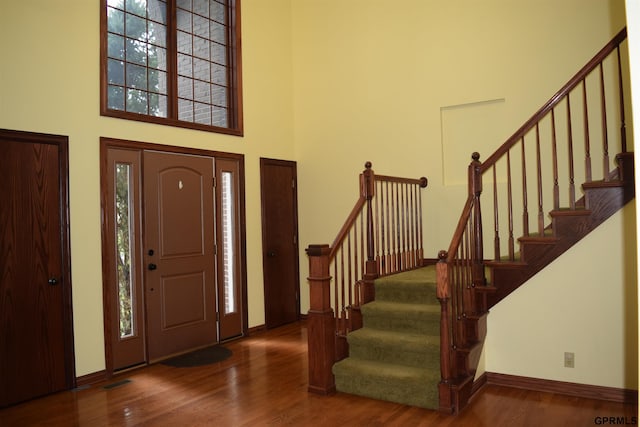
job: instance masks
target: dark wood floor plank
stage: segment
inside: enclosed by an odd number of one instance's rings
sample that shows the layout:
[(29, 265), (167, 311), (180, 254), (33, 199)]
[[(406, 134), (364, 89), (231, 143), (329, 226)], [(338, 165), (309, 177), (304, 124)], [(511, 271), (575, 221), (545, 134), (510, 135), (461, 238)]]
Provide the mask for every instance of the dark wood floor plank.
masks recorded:
[(473, 398), (469, 407), (456, 417), (418, 408), (339, 393), (331, 396), (321, 396), (307, 393), (307, 340), (305, 322), (300, 322), (225, 344), (234, 353), (229, 359), (213, 365), (190, 368), (176, 368), (159, 364), (124, 373), (106, 382), (79, 390), (64, 392), (0, 410), (0, 426), (199, 426), (339, 426), (542, 426), (579, 426), (596, 425), (596, 417), (623, 417), (630, 423), (637, 418), (637, 406), (492, 385), (487, 385)]

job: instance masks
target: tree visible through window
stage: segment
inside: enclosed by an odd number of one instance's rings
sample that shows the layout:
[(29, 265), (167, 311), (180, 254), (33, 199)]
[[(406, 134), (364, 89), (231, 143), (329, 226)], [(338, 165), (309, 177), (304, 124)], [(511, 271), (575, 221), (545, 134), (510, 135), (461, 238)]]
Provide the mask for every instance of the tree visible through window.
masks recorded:
[(240, 60), (239, 0), (103, 0), (102, 89), (101, 111), (103, 115), (242, 135)]
[(116, 162), (115, 169), (115, 199), (116, 257), (118, 288), (120, 339), (135, 335), (135, 317), (133, 311), (135, 293), (131, 269), (132, 265), (131, 247), (132, 233), (131, 221), (133, 204), (131, 202), (131, 182), (130, 178), (131, 170), (131, 165)]

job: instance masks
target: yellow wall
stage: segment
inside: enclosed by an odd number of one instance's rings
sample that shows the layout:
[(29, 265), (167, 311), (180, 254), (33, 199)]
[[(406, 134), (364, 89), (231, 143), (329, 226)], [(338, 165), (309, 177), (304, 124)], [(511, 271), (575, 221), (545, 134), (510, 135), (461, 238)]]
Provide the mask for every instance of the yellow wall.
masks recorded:
[[(485, 345), (485, 371), (537, 378), (621, 388), (638, 389), (638, 376), (637, 271), (635, 233), (635, 203), (631, 203), (590, 234), (582, 241), (535, 276), (531, 280), (493, 308), (488, 318), (488, 335)], [(564, 368), (564, 352), (575, 353), (575, 368)], [(613, 235), (617, 244), (622, 240), (622, 245), (610, 243)]]
[(294, 159), (293, 136), (291, 26), (290, 0), (244, 0), (242, 10), (244, 71), (243, 75), (245, 134), (243, 138), (100, 117), (99, 112), (99, 1), (75, 0), (29, 1), (0, 1), (0, 128), (69, 135), (70, 153), (71, 248), (76, 368), (79, 376), (104, 369), (99, 182), (99, 137), (103, 136), (245, 154), (246, 189), (249, 326), (262, 325), (264, 321), (259, 176), (259, 157)]
[[(99, 1), (80, 0), (0, 2), (0, 127), (70, 136), (70, 173), (72, 269), (77, 375), (83, 375), (104, 369), (98, 154), (100, 136), (120, 138), (245, 154), (249, 307), (249, 327), (264, 324), (259, 181), (259, 156), (298, 160), (302, 311), (308, 310), (307, 263), (303, 249), (310, 243), (330, 243), (357, 196), (357, 175), (368, 159), (378, 173), (430, 178), (425, 197), (427, 257), (446, 247), (466, 190), (458, 184), (444, 185), (443, 176), (464, 176), (464, 170), (443, 169), (442, 113), (458, 106), (500, 99), (504, 107), (494, 133), (503, 138), (516, 128), (624, 25), (624, 0), (449, 1), (403, 0), (400, 6), (381, 0), (242, 0), (245, 137), (241, 138), (99, 117)], [(499, 141), (477, 141), (478, 131), (469, 128), (468, 146), (456, 146), (452, 153), (478, 151), (486, 157)], [(504, 349), (498, 344), (489, 346), (485, 363), (493, 369), (492, 359)], [(622, 236), (595, 242), (595, 246), (623, 246)]]
[[(453, 176), (452, 182), (465, 182), (466, 167), (473, 151), (478, 151), (484, 159), (544, 103), (624, 25), (624, 4), (622, 0), (517, 1), (495, 0), (479, 2), (468, 0), (437, 2), (421, 0), (404, 0), (401, 7), (393, 7), (385, 0), (295, 0), (293, 6), (295, 148), (300, 167), (301, 188), (306, 190), (301, 203), (301, 242), (329, 242), (355, 201), (357, 193), (357, 175), (368, 159), (378, 173), (430, 178), (430, 185), (426, 191), (427, 221), (426, 243), (428, 256), (436, 256), (438, 250), (447, 247), (457, 216), (450, 211), (461, 209), (466, 193), (465, 185), (444, 184), (443, 176)], [(482, 104), (495, 100), (503, 100), (496, 115), (503, 120), (495, 123), (497, 140), (478, 141), (478, 129), (468, 126), (466, 134), (458, 137), (467, 146), (451, 148), (457, 153), (467, 153), (465, 162), (456, 171), (443, 169), (442, 112), (461, 106)], [(353, 192), (334, 195), (334, 189), (346, 187)], [(327, 199), (338, 205), (328, 207)]]
[[(639, 52), (640, 44), (640, 5), (637, 1), (631, 0), (625, 0), (627, 25), (630, 49), (630, 72), (632, 84), (631, 86), (632, 92), (632, 104), (636, 105), (640, 105), (640, 56)], [(632, 118), (636, 123), (640, 122), (640, 107), (636, 107), (632, 112)], [(640, 127), (636, 126), (634, 129), (634, 138), (637, 140), (640, 136)], [(635, 178), (636, 188), (640, 188), (640, 174), (636, 173)], [(635, 160), (636, 164), (640, 164), (640, 155), (636, 150), (635, 155)], [(640, 211), (636, 210), (636, 225), (640, 220)], [(640, 254), (637, 253), (636, 265), (640, 267)], [(636, 301), (640, 301), (640, 296), (636, 290)], [(636, 227), (636, 242), (638, 235), (638, 231)]]
[[(402, 0), (402, 7), (394, 7), (385, 0), (297, 0), (293, 3), (294, 123), (296, 157), (299, 163), (301, 241), (303, 248), (310, 243), (330, 243), (357, 198), (357, 176), (366, 160), (372, 161), (376, 173), (430, 178), (425, 194), (425, 256), (435, 257), (439, 249), (446, 248), (466, 196), (466, 168), (472, 151), (479, 151), (485, 159), (626, 24), (623, 0), (510, 1), (506, 0), (437, 2), (421, 0)], [(637, 343), (637, 335), (630, 333), (626, 318), (607, 314), (625, 312), (634, 318), (634, 308), (623, 305), (624, 286), (630, 286), (635, 293), (635, 272), (617, 263), (607, 282), (612, 294), (606, 304), (607, 316), (603, 325), (618, 332), (612, 340), (604, 330), (586, 330), (572, 320), (562, 332), (571, 337), (572, 342), (550, 335), (552, 320), (526, 323), (525, 337), (533, 336), (536, 348), (549, 354), (549, 359), (527, 357), (526, 363), (520, 363), (520, 353), (510, 345), (498, 323), (509, 325), (515, 313), (553, 297), (540, 290), (537, 277), (524, 287), (534, 293), (535, 303), (510, 298), (489, 315), (489, 337), (480, 370), (622, 387), (638, 384), (628, 380), (637, 352), (628, 349)], [(601, 258), (588, 258), (596, 266), (635, 247), (635, 240), (626, 221), (624, 229), (614, 223), (585, 243), (587, 248), (602, 248)], [(582, 276), (582, 261), (573, 257), (565, 261), (553, 283), (562, 287), (566, 276), (586, 279), (591, 289), (601, 283), (601, 276)], [(582, 318), (581, 306), (597, 307), (601, 295), (581, 292), (579, 304), (563, 304), (554, 307), (561, 310), (553, 320)], [(576, 368), (570, 374), (554, 367), (563, 360), (557, 351), (576, 351)], [(590, 342), (611, 344), (610, 352), (589, 356)], [(563, 295), (576, 290), (574, 281), (563, 287)], [(301, 277), (306, 277), (308, 270), (302, 251)], [(598, 378), (585, 372), (585, 365), (603, 374)], [(449, 157), (464, 156), (457, 170)], [(455, 147), (451, 145), (450, 130), (455, 130)], [(447, 126), (452, 119), (457, 127)]]

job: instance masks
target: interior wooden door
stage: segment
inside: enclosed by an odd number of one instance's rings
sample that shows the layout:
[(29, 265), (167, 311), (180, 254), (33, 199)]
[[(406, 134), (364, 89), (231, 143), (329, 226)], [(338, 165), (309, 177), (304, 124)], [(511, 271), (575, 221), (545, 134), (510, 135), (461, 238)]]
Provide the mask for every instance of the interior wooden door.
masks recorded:
[(262, 225), (263, 247), (263, 259), (265, 306), (265, 324), (268, 329), (298, 320), (300, 311), (299, 296), (298, 234), (297, 225), (297, 170), (295, 162), (262, 158), (261, 163)]
[(216, 324), (215, 287), (213, 158), (200, 156), (144, 151), (144, 196), (145, 222), (144, 253), (146, 270), (145, 275), (145, 290), (147, 310), (148, 356), (151, 361), (199, 347), (214, 344), (218, 341)]
[(70, 388), (75, 385), (71, 307), (71, 292), (67, 211), (68, 207), (67, 188), (67, 137), (61, 137), (0, 130), (0, 225), (0, 407)]

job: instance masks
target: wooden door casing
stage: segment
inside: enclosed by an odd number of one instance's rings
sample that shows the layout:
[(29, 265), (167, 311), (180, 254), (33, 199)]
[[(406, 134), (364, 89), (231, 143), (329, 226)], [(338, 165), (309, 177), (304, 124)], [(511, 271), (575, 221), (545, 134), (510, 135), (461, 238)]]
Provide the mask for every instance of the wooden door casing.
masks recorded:
[[(242, 235), (239, 231), (243, 229), (242, 204), (239, 195), (244, 193), (241, 188), (241, 163), (235, 159), (216, 159), (216, 214), (217, 280), (219, 337), (221, 341), (242, 335), (246, 330), (246, 318), (241, 307), (246, 307), (246, 293), (243, 286), (245, 268), (242, 264), (244, 247)], [(225, 225), (228, 221), (232, 225), (231, 230), (226, 230)], [(223, 196), (227, 190), (230, 194), (230, 201)], [(231, 252), (227, 249), (231, 247)]]
[[(110, 148), (105, 155), (108, 166), (103, 172), (107, 178), (107, 190), (103, 201), (104, 211), (103, 227), (105, 228), (106, 249), (103, 255), (103, 262), (106, 266), (105, 271), (114, 272), (113, 292), (104, 292), (105, 310), (105, 335), (111, 339), (107, 359), (112, 361), (112, 369), (117, 370), (126, 368), (146, 362), (146, 342), (144, 306), (142, 239), (142, 204), (141, 199), (142, 187), (142, 150), (137, 150)], [(128, 209), (122, 209), (128, 212), (127, 222), (129, 227), (129, 259), (130, 265), (121, 267), (128, 268), (128, 277), (130, 286), (131, 332), (123, 337), (120, 330), (121, 303), (119, 292), (118, 263), (124, 260), (117, 260), (121, 255), (117, 242), (116, 234), (119, 227), (116, 211), (117, 165), (126, 167), (128, 171)]]
[[(118, 281), (117, 272), (112, 257), (115, 250), (114, 231), (116, 227), (109, 206), (109, 198), (114, 198), (110, 186), (109, 169), (113, 167), (110, 157), (117, 158), (119, 162), (135, 164), (137, 156), (140, 160), (141, 186), (137, 196), (133, 196), (140, 205), (137, 223), (142, 231), (135, 239), (139, 244), (139, 249), (134, 249), (132, 256), (137, 258), (133, 263), (132, 268), (139, 270), (140, 282), (144, 288), (140, 293), (142, 302), (144, 333), (148, 335), (151, 321), (148, 317), (148, 307), (147, 294), (148, 276), (152, 273), (157, 273), (161, 266), (152, 258), (157, 257), (158, 249), (155, 242), (151, 248), (142, 239), (147, 236), (147, 221), (143, 217), (148, 208), (144, 206), (145, 196), (144, 182), (148, 182), (150, 178), (145, 175), (145, 167), (150, 163), (144, 159), (149, 152), (175, 159), (188, 158), (208, 158), (209, 177), (214, 173), (212, 165), (216, 167), (215, 174), (225, 170), (233, 173), (235, 197), (235, 227), (237, 247), (235, 264), (239, 299), (237, 313), (230, 317), (242, 319), (238, 324), (239, 330), (232, 329), (229, 337), (246, 334), (248, 325), (246, 267), (246, 235), (244, 173), (244, 159), (242, 155), (190, 148), (163, 145), (101, 137), (101, 195), (103, 215), (102, 236), (103, 270), (104, 319), (106, 374), (110, 376), (126, 366), (120, 366), (114, 363), (118, 358), (119, 347), (113, 343), (119, 338), (117, 300)], [(148, 353), (149, 336), (145, 335), (144, 364), (153, 362), (174, 354), (192, 350), (203, 345), (187, 349), (171, 349), (162, 352), (160, 356)], [(218, 342), (227, 338), (223, 330), (227, 318), (221, 314), (218, 324)], [(215, 275), (222, 275), (220, 269), (215, 268), (222, 252), (218, 251), (211, 259)], [(207, 314), (212, 313), (215, 318), (218, 306), (214, 289), (213, 299), (214, 305), (212, 310), (207, 310)], [(149, 263), (156, 263), (157, 270), (148, 271)], [(211, 193), (216, 193), (213, 182), (209, 181)], [(213, 238), (219, 239), (219, 230), (213, 231)], [(206, 345), (215, 343), (215, 335)], [(212, 330), (216, 332), (215, 327), (207, 329), (207, 335)], [(149, 250), (154, 248), (154, 255), (149, 255)], [(219, 204), (216, 196), (214, 196), (215, 205)], [(215, 212), (213, 216), (218, 221), (218, 216)], [(179, 211), (176, 215), (181, 216)]]
[(0, 407), (74, 387), (75, 383), (71, 289), (68, 205), (68, 137), (4, 130), (0, 130), (0, 192), (2, 199), (0, 206), (0, 353)]

